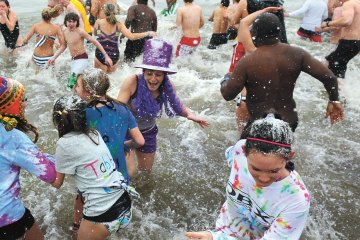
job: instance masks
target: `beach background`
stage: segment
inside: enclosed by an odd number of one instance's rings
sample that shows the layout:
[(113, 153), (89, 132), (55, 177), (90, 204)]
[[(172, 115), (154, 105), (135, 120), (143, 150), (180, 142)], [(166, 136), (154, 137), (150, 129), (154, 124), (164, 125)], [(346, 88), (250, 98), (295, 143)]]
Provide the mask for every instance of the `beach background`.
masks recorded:
[[(227, 102), (221, 97), (219, 81), (228, 70), (233, 47), (230, 43), (213, 50), (206, 49), (212, 32), (212, 23), (207, 21), (201, 31), (202, 43), (193, 55), (174, 60), (172, 66), (179, 71), (170, 77), (176, 86), (178, 95), (191, 110), (208, 121), (212, 125), (204, 129), (183, 118), (169, 119), (165, 116), (158, 120), (159, 131), (158, 138), (158, 151), (152, 175), (141, 174), (132, 182), (141, 195), (141, 199), (134, 201), (132, 225), (112, 236), (111, 239), (149, 239), (154, 240), (183, 239), (186, 231), (213, 229), (225, 195), (225, 185), (230, 171), (224, 160), (224, 152), (227, 147), (235, 144), (239, 136), (236, 127), (234, 110), (235, 102)], [(320, 82), (306, 74), (301, 74), (297, 82), (294, 94), (299, 114), (300, 122), (295, 135), (296, 167), (312, 196), (310, 216), (301, 239), (359, 239), (360, 180), (359, 176), (360, 140), (359, 128), (360, 98), (359, 78), (360, 60), (358, 56), (349, 63), (346, 79), (340, 81), (341, 96), (346, 98), (345, 111), (345, 120), (339, 124), (331, 126), (328, 119), (324, 119), (328, 98), (327, 93)], [(42, 71), (35, 71), (30, 64), (35, 38), (15, 57), (11, 56), (4, 47), (3, 38), (0, 36), (0, 74), (21, 81), (26, 87), (28, 105), (26, 111), (29, 121), (39, 128), (40, 136), (39, 144), (46, 152), (53, 153), (58, 136), (53, 126), (51, 117), (53, 102), (61, 96), (71, 94), (65, 87), (70, 69), (70, 55), (68, 50), (61, 55), (56, 62), (55, 68)], [(74, 180), (67, 176), (63, 186), (59, 191), (41, 182), (24, 171), (21, 176), (22, 188), (22, 198), (39, 223), (46, 239), (72, 239), (69, 228), (72, 223), (73, 203), (75, 191)], [(10, 0), (11, 7), (18, 15), (22, 37), (26, 35), (32, 24), (41, 20), (41, 10), (48, 5), (46, 0)], [(328, 36), (324, 36), (325, 42), (321, 44), (301, 40), (295, 34), (302, 20), (287, 17), (286, 22), (288, 39), (291, 45), (304, 48), (321, 61), (335, 48), (328, 43)], [(165, 17), (158, 16), (158, 36), (174, 44), (174, 49), (181, 38), (181, 32), (168, 30), (175, 22), (175, 16)], [(111, 88), (110, 95), (116, 97), (122, 82), (126, 76), (142, 71), (127, 64), (121, 64), (116, 72), (111, 75)], [(220, 0), (195, 0), (203, 9), (206, 20)], [(294, 10), (301, 6), (304, 0), (291, 1), (287, 0), (284, 7), (289, 11)], [(158, 14), (165, 6), (165, 0), (157, 0), (155, 10)], [(94, 56), (94, 47), (86, 46), (92, 63)], [(124, 8), (128, 7), (133, 1), (125, 0), (118, 3)], [(125, 46), (125, 40), (120, 45), (121, 57)], [(124, 20), (125, 15), (121, 15), (119, 19)], [(135, 63), (141, 63), (140, 56)], [(179, 0), (180, 7), (183, 2)]]

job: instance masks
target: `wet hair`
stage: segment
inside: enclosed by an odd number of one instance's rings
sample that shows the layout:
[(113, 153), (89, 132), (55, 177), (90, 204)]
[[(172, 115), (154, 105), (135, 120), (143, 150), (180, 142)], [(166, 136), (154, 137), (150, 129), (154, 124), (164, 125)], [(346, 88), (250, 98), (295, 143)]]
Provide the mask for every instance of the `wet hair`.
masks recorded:
[[(53, 125), (58, 129), (59, 138), (63, 137), (64, 135), (73, 131), (83, 133), (87, 135), (95, 144), (99, 145), (99, 138), (98, 133), (94, 130), (88, 128), (86, 121), (86, 102), (82, 101), (79, 97), (74, 95), (75, 96), (66, 96), (62, 97), (55, 102), (53, 110)], [(96, 142), (90, 135), (90, 133), (94, 133), (98, 138)]]
[(80, 23), (80, 21), (79, 17), (76, 13), (72, 12), (68, 13), (67, 13), (64, 19), (64, 24), (67, 28), (67, 21), (73, 21), (77, 22), (76, 27), (79, 27)]
[(138, 5), (139, 4), (143, 4), (147, 5), (148, 4), (148, 0), (137, 0)]
[(115, 5), (110, 3), (104, 5), (104, 14), (105, 12), (107, 22), (113, 25), (116, 25), (118, 21), (117, 20), (115, 15), (117, 14), (117, 10)]
[(265, 118), (254, 121), (251, 125), (250, 130), (248, 134), (247, 139), (245, 146), (245, 152), (247, 157), (251, 151), (260, 152), (264, 154), (274, 154), (279, 155), (288, 160), (290, 156), (291, 150), (291, 144), (293, 143), (294, 139), (293, 133), (288, 123), (281, 120), (276, 117), (274, 113), (269, 113)]
[(83, 77), (81, 78), (84, 90), (90, 93), (91, 97), (87, 107), (94, 107), (101, 113), (101, 111), (95, 106), (99, 103), (103, 104), (107, 107), (111, 109), (115, 109), (114, 106), (114, 102), (122, 105), (127, 106), (116, 99), (114, 99), (107, 95), (107, 92), (110, 87), (110, 81), (108, 76), (105, 72), (100, 69), (96, 68), (89, 68), (84, 70), (83, 74), (79, 74), (76, 78)]
[(51, 20), (51, 19), (59, 16), (61, 12), (62, 9), (60, 5), (56, 5), (55, 7), (51, 8), (47, 8), (43, 9), (42, 14), (42, 19), (47, 22)]
[(18, 122), (15, 128), (25, 133), (32, 132), (35, 134), (35, 140), (34, 138), (33, 143), (36, 143), (38, 141), (39, 135), (37, 131), (37, 128), (31, 124), (24, 118), (14, 117), (17, 121)]
[(184, 0), (185, 3), (192, 3), (194, 1), (192, 0)]
[(9, 4), (8, 0), (0, 0), (0, 2), (4, 2), (7, 7), (10, 8), (10, 4)]
[(253, 37), (254, 45), (257, 46), (270, 44), (274, 44), (274, 42), (279, 41), (280, 37), (280, 21), (278, 17), (274, 14), (270, 13), (263, 13), (256, 18), (252, 24), (251, 33)]
[(228, 7), (230, 3), (230, 0), (221, 0), (221, 5), (225, 7)]

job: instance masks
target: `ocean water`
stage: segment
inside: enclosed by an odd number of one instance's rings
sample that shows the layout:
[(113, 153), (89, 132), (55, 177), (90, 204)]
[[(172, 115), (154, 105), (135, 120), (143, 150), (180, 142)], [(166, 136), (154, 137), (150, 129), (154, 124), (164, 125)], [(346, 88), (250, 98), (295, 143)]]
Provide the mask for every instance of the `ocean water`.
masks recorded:
[[(235, 103), (223, 101), (219, 89), (219, 80), (228, 71), (233, 47), (229, 44), (214, 50), (210, 50), (206, 48), (211, 36), (212, 26), (207, 20), (201, 31), (202, 42), (195, 54), (172, 62), (178, 73), (171, 76), (180, 97), (188, 107), (197, 114), (210, 122), (211, 126), (203, 129), (197, 125), (182, 118), (169, 119), (165, 117), (159, 119), (158, 151), (153, 171), (150, 176), (140, 175), (134, 181), (134, 185), (141, 195), (141, 199), (134, 201), (134, 216), (131, 226), (112, 236), (111, 239), (148, 239), (152, 240), (183, 239), (185, 231), (212, 229), (225, 195), (225, 184), (230, 171), (224, 161), (224, 150), (238, 139), (234, 113)], [(345, 111), (345, 120), (339, 124), (331, 126), (328, 120), (324, 118), (327, 104), (327, 93), (320, 82), (305, 74), (301, 74), (297, 82), (294, 94), (300, 119), (300, 123), (295, 135), (296, 167), (312, 196), (310, 216), (301, 239), (359, 239), (360, 182), (359, 177), (360, 139), (358, 118), (360, 101), (359, 79), (360, 59), (357, 57), (349, 63), (346, 79), (340, 82), (341, 95), (346, 98)], [(70, 68), (69, 64), (70, 56), (67, 50), (58, 59), (54, 69), (39, 72), (33, 69), (30, 64), (35, 39), (15, 57), (8, 54), (0, 36), (0, 74), (17, 79), (26, 86), (29, 101), (26, 111), (29, 121), (39, 128), (40, 136), (39, 145), (47, 152), (54, 153), (54, 146), (57, 140), (57, 134), (51, 122), (52, 105), (58, 97), (69, 94), (65, 87)], [(73, 202), (75, 190), (74, 183), (71, 177), (67, 177), (62, 188), (57, 190), (24, 172), (22, 176), (22, 198), (39, 223), (46, 239), (72, 239), (69, 227), (72, 222)], [(20, 19), (21, 34), (25, 37), (32, 24), (40, 20), (42, 8), (47, 5), (46, 0), (12, 0), (10, 3)], [(286, 23), (288, 37), (291, 44), (305, 49), (321, 61), (335, 47), (328, 43), (318, 44), (298, 39), (295, 34), (301, 20), (289, 18)], [(159, 18), (158, 36), (167, 40), (176, 46), (181, 36), (181, 32), (168, 30), (175, 22), (175, 16)], [(122, 82), (126, 76), (140, 71), (131, 65), (122, 64), (116, 72), (110, 76), (112, 84), (110, 94), (116, 97)], [(220, 1), (211, 0), (194, 0), (203, 7), (206, 19)], [(285, 8), (290, 11), (300, 7), (304, 0), (297, 1), (285, 1)], [(157, 0), (156, 12), (160, 12), (165, 5), (165, 1)], [(94, 57), (94, 47), (87, 46), (91, 61)], [(119, 3), (124, 8), (128, 7), (132, 1), (128, 0)], [(122, 41), (120, 51), (124, 50), (126, 44)], [(140, 57), (136, 63), (142, 62)]]

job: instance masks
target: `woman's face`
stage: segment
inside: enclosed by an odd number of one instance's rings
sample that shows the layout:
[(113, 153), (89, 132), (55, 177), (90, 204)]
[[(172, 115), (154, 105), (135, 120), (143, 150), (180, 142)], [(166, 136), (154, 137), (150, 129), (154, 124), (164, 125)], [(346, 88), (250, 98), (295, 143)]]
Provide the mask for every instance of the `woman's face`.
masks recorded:
[(8, 12), (9, 9), (5, 3), (6, 2), (2, 2), (1, 0), (0, 5), (0, 11), (3, 11)]
[(89, 92), (84, 89), (83, 82), (83, 76), (81, 75), (77, 78), (77, 82), (75, 86), (74, 90), (79, 97), (83, 100), (85, 101), (89, 101), (91, 96)]
[(258, 187), (265, 187), (269, 186), (276, 181), (283, 179), (289, 175), (289, 171), (285, 168), (286, 160), (282, 156), (275, 154), (264, 154), (254, 150), (249, 153), (247, 157), (248, 167), (249, 171), (255, 180)]
[(164, 80), (164, 75), (166, 74), (162, 71), (160, 71), (144, 69), (144, 76), (147, 86), (150, 91), (154, 92), (158, 90), (161, 84)]

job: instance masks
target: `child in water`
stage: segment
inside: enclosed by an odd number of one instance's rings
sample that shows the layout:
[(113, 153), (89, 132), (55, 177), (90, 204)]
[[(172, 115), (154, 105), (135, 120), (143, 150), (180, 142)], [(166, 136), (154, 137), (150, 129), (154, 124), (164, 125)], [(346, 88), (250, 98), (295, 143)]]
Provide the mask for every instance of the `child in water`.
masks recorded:
[(256, 120), (251, 126), (247, 139), (243, 139), (237, 142), (235, 146), (228, 148), (224, 153), (231, 171), (226, 188), (226, 200), (221, 209), (216, 224), (215, 231), (199, 232), (187, 232), (188, 239), (215, 240), (225, 239), (229, 240), (244, 239), (299, 239), (304, 228), (308, 216), (310, 204), (310, 196), (300, 176), (294, 169), (293, 163), (289, 160), (294, 156), (291, 145), (293, 141), (293, 133), (288, 123), (275, 118), (274, 114), (270, 113), (263, 119)]
[(84, 200), (83, 220), (81, 222), (77, 239), (104, 239), (120, 229), (125, 227), (129, 224), (132, 215), (131, 210), (131, 200), (128, 193), (138, 194), (128, 186), (122, 174), (116, 170), (116, 165), (110, 153), (99, 132), (88, 128), (86, 122), (86, 103), (73, 96), (71, 97), (63, 97), (56, 101), (53, 111), (53, 122), (58, 131), (60, 138), (57, 143), (55, 156), (56, 162), (56, 179), (52, 186), (58, 188), (62, 185), (65, 175), (74, 175), (76, 185)]

